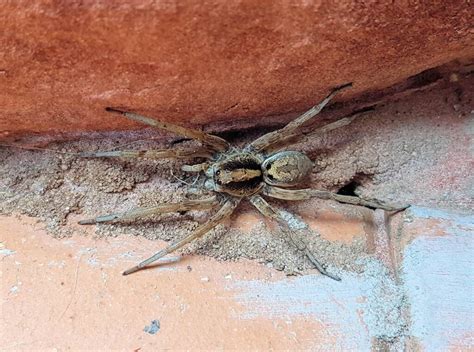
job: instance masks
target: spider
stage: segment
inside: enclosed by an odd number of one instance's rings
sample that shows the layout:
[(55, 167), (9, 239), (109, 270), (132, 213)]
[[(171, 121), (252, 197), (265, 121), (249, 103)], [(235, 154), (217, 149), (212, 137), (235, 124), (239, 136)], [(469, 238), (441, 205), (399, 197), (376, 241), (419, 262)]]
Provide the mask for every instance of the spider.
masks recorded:
[(246, 198), (263, 215), (275, 220), (284, 227), (293, 243), (322, 274), (339, 281), (339, 277), (326, 271), (302, 239), (295, 236), (295, 226), (284, 212), (270, 205), (262, 196), (285, 200), (304, 200), (313, 197), (392, 211), (406, 208), (388, 205), (377, 201), (369, 201), (353, 196), (349, 196), (311, 188), (295, 189), (309, 177), (314, 164), (303, 152), (282, 150), (300, 137), (310, 137), (350, 124), (355, 116), (343, 118), (335, 122), (327, 124), (306, 135), (297, 132), (298, 128), (317, 115), (336, 94), (352, 86), (352, 84), (346, 84), (335, 88), (318, 104), (280, 129), (263, 135), (242, 148), (232, 147), (224, 138), (149, 118), (141, 115), (112, 108), (106, 108), (107, 111), (120, 114), (127, 118), (192, 139), (199, 141), (202, 146), (193, 150), (170, 149), (148, 150), (124, 150), (80, 153), (86, 157), (164, 158), (201, 158), (207, 161), (191, 165), (182, 165), (182, 171), (196, 173), (203, 178), (204, 188), (212, 195), (203, 199), (188, 199), (178, 203), (164, 204), (152, 207), (138, 208), (126, 212), (103, 215), (90, 219), (79, 221), (82, 225), (135, 219), (143, 216), (173, 212), (183, 212), (191, 210), (207, 210), (219, 207), (218, 211), (186, 237), (174, 242), (137, 265), (123, 272), (124, 276), (138, 271), (168, 254), (173, 252), (205, 234), (231, 215), (241, 201)]

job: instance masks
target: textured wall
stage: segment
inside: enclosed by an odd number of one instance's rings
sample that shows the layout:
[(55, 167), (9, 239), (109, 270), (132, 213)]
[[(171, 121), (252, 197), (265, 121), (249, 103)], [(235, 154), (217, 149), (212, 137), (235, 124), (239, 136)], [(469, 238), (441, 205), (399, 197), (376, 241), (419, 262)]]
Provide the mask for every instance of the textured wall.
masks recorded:
[(54, 1), (41, 0), (3, 3), (0, 9), (0, 107), (0, 137), (25, 132), (42, 132), (105, 130), (120, 129), (132, 126), (128, 122), (104, 112), (105, 105), (131, 109), (164, 119), (196, 124), (283, 114), (305, 110), (333, 86), (350, 81), (355, 82), (355, 88), (341, 99), (389, 86), (419, 72), (455, 59), (474, 55), (471, 30), (474, 19), (468, 4), (462, 1), (391, 4), (349, 1), (233, 1), (221, 0), (199, 1), (152, 0), (132, 1)]

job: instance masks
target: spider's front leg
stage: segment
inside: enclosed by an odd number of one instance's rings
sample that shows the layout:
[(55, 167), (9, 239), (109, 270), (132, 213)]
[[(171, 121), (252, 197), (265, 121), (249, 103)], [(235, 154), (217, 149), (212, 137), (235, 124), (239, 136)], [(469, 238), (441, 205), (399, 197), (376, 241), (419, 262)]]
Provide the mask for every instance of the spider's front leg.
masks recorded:
[(203, 235), (215, 227), (225, 219), (230, 216), (240, 202), (240, 199), (227, 197), (219, 211), (215, 214), (205, 223), (199, 226), (189, 235), (183, 239), (173, 243), (137, 265), (123, 272), (123, 275), (128, 275), (135, 272), (156, 261), (168, 254), (171, 253)]
[(258, 195), (254, 195), (250, 198), (250, 202), (264, 215), (275, 220), (280, 224), (286, 229), (290, 239), (299, 251), (303, 252), (310, 261), (316, 268), (320, 273), (333, 279), (337, 281), (341, 280), (338, 276), (328, 273), (322, 265), (316, 258), (301, 237), (296, 234), (296, 230), (295, 225), (291, 223), (291, 219), (288, 219), (285, 213), (273, 207), (260, 196)]
[[(247, 146), (247, 149), (257, 152), (267, 152), (275, 148), (275, 144), (280, 144), (280, 146), (290, 139), (297, 135), (296, 130), (321, 112), (321, 111), (335, 95), (348, 88), (352, 87), (351, 83), (334, 88), (333, 90), (325, 99), (282, 128), (278, 130), (268, 133), (258, 138)], [(344, 121), (339, 124), (347, 124), (352, 121)], [(335, 125), (334, 128), (341, 127)]]
[(376, 200), (369, 201), (358, 197), (342, 195), (327, 191), (309, 188), (296, 190), (292, 189), (286, 189), (269, 185), (265, 185), (262, 191), (265, 195), (278, 199), (287, 200), (306, 200), (314, 197), (322, 199), (330, 199), (342, 203), (358, 205), (375, 209), (382, 209), (388, 211), (400, 211), (409, 207), (409, 205), (394, 205), (386, 204)]

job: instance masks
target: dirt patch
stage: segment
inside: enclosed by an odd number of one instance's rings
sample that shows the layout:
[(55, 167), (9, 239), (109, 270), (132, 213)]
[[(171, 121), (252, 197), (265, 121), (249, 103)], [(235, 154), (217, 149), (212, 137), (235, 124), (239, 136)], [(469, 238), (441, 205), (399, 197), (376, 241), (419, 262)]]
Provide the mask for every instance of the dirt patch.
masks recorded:
[[(314, 187), (336, 191), (351, 183), (350, 191), (365, 198), (469, 211), (472, 207), (472, 193), (466, 180), (470, 175), (471, 164), (464, 160), (469, 151), (470, 122), (474, 88), (473, 77), (466, 76), (453, 82), (446, 80), (430, 90), (418, 92), (402, 100), (377, 106), (375, 110), (360, 116), (350, 125), (293, 147), (306, 152), (316, 163), (311, 181)], [(34, 151), (3, 147), (0, 151), (0, 213), (19, 213), (37, 217), (44, 223), (51, 234), (58, 237), (67, 236), (82, 231), (67, 225), (69, 221), (168, 202), (176, 202), (184, 198), (191, 178), (179, 171), (184, 162), (168, 160), (141, 160), (85, 159), (76, 156), (45, 151)], [(188, 247), (184, 252), (208, 255), (225, 260), (233, 260), (244, 257), (257, 260), (289, 273), (310, 268), (309, 262), (289, 244), (281, 231), (270, 229), (263, 220), (246, 232), (222, 225)], [(207, 212), (192, 211), (185, 214), (169, 214), (135, 221), (96, 226), (97, 236), (114, 236), (129, 234), (168, 241), (183, 237), (206, 219)], [(359, 272), (363, 268), (356, 259), (366, 256), (366, 242), (359, 238), (350, 243), (329, 242), (313, 231), (308, 230), (307, 238), (313, 250), (323, 262), (340, 269)], [(118, 149), (144, 134), (122, 133), (110, 133), (105, 138), (61, 143), (49, 143), (47, 148), (67, 152)], [(157, 133), (153, 140), (140, 141), (128, 146), (135, 149), (168, 148), (175, 140)], [(227, 135), (233, 144), (242, 145), (260, 135), (262, 131), (250, 130), (243, 134), (235, 133)], [(324, 201), (313, 200), (299, 203), (272, 202), (295, 213), (307, 206), (319, 207)], [(333, 204), (335, 211), (358, 213), (360, 208), (344, 205)], [(189, 146), (194, 142), (178, 141), (173, 147)], [(249, 204), (242, 204), (236, 212), (250, 211)]]

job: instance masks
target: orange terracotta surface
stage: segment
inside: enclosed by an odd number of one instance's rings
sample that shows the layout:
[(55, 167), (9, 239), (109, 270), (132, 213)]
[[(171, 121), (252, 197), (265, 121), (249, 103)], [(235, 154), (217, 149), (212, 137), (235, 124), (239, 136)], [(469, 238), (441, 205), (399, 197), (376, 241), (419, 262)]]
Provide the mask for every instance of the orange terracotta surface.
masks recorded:
[[(246, 349), (307, 349), (318, 343), (335, 344), (338, 337), (328, 333), (324, 323), (306, 316), (276, 319), (260, 316), (249, 319), (239, 319), (239, 313), (246, 309), (235, 300), (235, 292), (225, 289), (229, 282), (249, 279), (270, 280), (284, 279), (284, 275), (250, 262), (222, 263), (196, 256), (185, 257), (179, 263), (149, 270), (125, 278), (120, 272), (148, 253), (150, 248), (158, 248), (160, 243), (130, 237), (102, 240), (81, 236), (60, 240), (53, 239), (41, 229), (42, 225), (30, 219), (2, 216), (0, 220), (2, 304), (0, 343), (2, 350), (69, 349), (120, 349), (124, 350), (187, 349), (230, 349), (236, 346)], [(144, 327), (156, 319), (160, 320), (160, 330), (154, 335), (144, 332)]]
[(307, 213), (302, 215), (305, 222), (314, 230), (321, 234), (321, 236), (329, 240), (345, 243), (351, 243), (355, 238), (366, 236), (365, 225), (363, 217), (359, 216), (348, 216), (339, 212), (324, 209), (323, 211), (319, 211), (311, 216)]
[[(191, 349), (220, 350), (224, 349), (351, 350), (365, 350), (386, 343), (378, 339), (383, 332), (406, 333), (407, 338), (391, 342), (392, 348), (429, 349), (443, 346), (455, 350), (469, 350), (472, 331), (464, 318), (470, 314), (470, 304), (465, 298), (469, 296), (472, 259), (469, 255), (469, 232), (472, 227), (472, 216), (416, 206), (408, 210), (400, 227), (401, 243), (396, 244), (403, 256), (397, 266), (401, 275), (398, 283), (406, 293), (401, 297), (385, 270), (376, 271), (380, 264), (368, 261), (365, 274), (344, 273), (342, 282), (336, 282), (311, 271), (300, 277), (289, 277), (255, 261), (221, 262), (196, 255), (184, 256), (178, 261), (123, 277), (121, 272), (165, 244), (125, 235), (115, 238), (99, 239), (94, 237), (90, 228), (87, 236), (77, 234), (69, 238), (55, 239), (43, 230), (43, 224), (31, 218), (15, 216), (0, 216), (0, 274), (1, 286), (0, 347), (4, 350), (118, 349), (122, 350)], [(411, 318), (405, 331), (398, 328), (394, 307)], [(241, 227), (241, 222), (253, 222), (251, 214), (245, 212), (232, 220), (232, 226)], [(154, 320), (159, 321), (159, 328), (154, 334), (144, 331)], [(433, 319), (430, 302), (434, 302), (442, 315)], [(390, 305), (403, 296), (411, 306)], [(351, 222), (350, 216), (341, 221)], [(379, 250), (390, 250), (382, 246)]]
[[(349, 244), (357, 238), (366, 236), (366, 219), (361, 215), (367, 213), (370, 218), (370, 211), (365, 212), (365, 209), (357, 209), (363, 213), (353, 214), (348, 214), (343, 211), (351, 208), (348, 206), (344, 207), (339, 205), (334, 210), (334, 204), (329, 203), (325, 204), (318, 201), (313, 202), (310, 200), (305, 203), (305, 207), (298, 207), (298, 211), (295, 212), (309, 227), (324, 238), (333, 241)], [(271, 220), (263, 216), (252, 208), (249, 210), (242, 210), (233, 219), (231, 226), (237, 228), (243, 232), (250, 233), (259, 222), (264, 221), (266, 226), (276, 229), (275, 223)]]
[(281, 2), (250, 0), (240, 1), (213, 0), (204, 2), (167, 0), (100, 1), (23, 1), (3, 2), (0, 11), (0, 105), (2, 109), (0, 120), (0, 138), (17, 134), (125, 129), (137, 126), (119, 117), (104, 113), (104, 108), (110, 106), (126, 108), (171, 121), (200, 125), (219, 121), (239, 125), (238, 119), (252, 119), (252, 124), (259, 122), (256, 117), (274, 116), (304, 111), (335, 86), (347, 82), (354, 82), (354, 89), (337, 99), (345, 100), (392, 85), (430, 68), (455, 60), (474, 56), (472, 33), (473, 13), (469, 3), (460, 1), (438, 2), (368, 3), (353, 1), (325, 1)]

